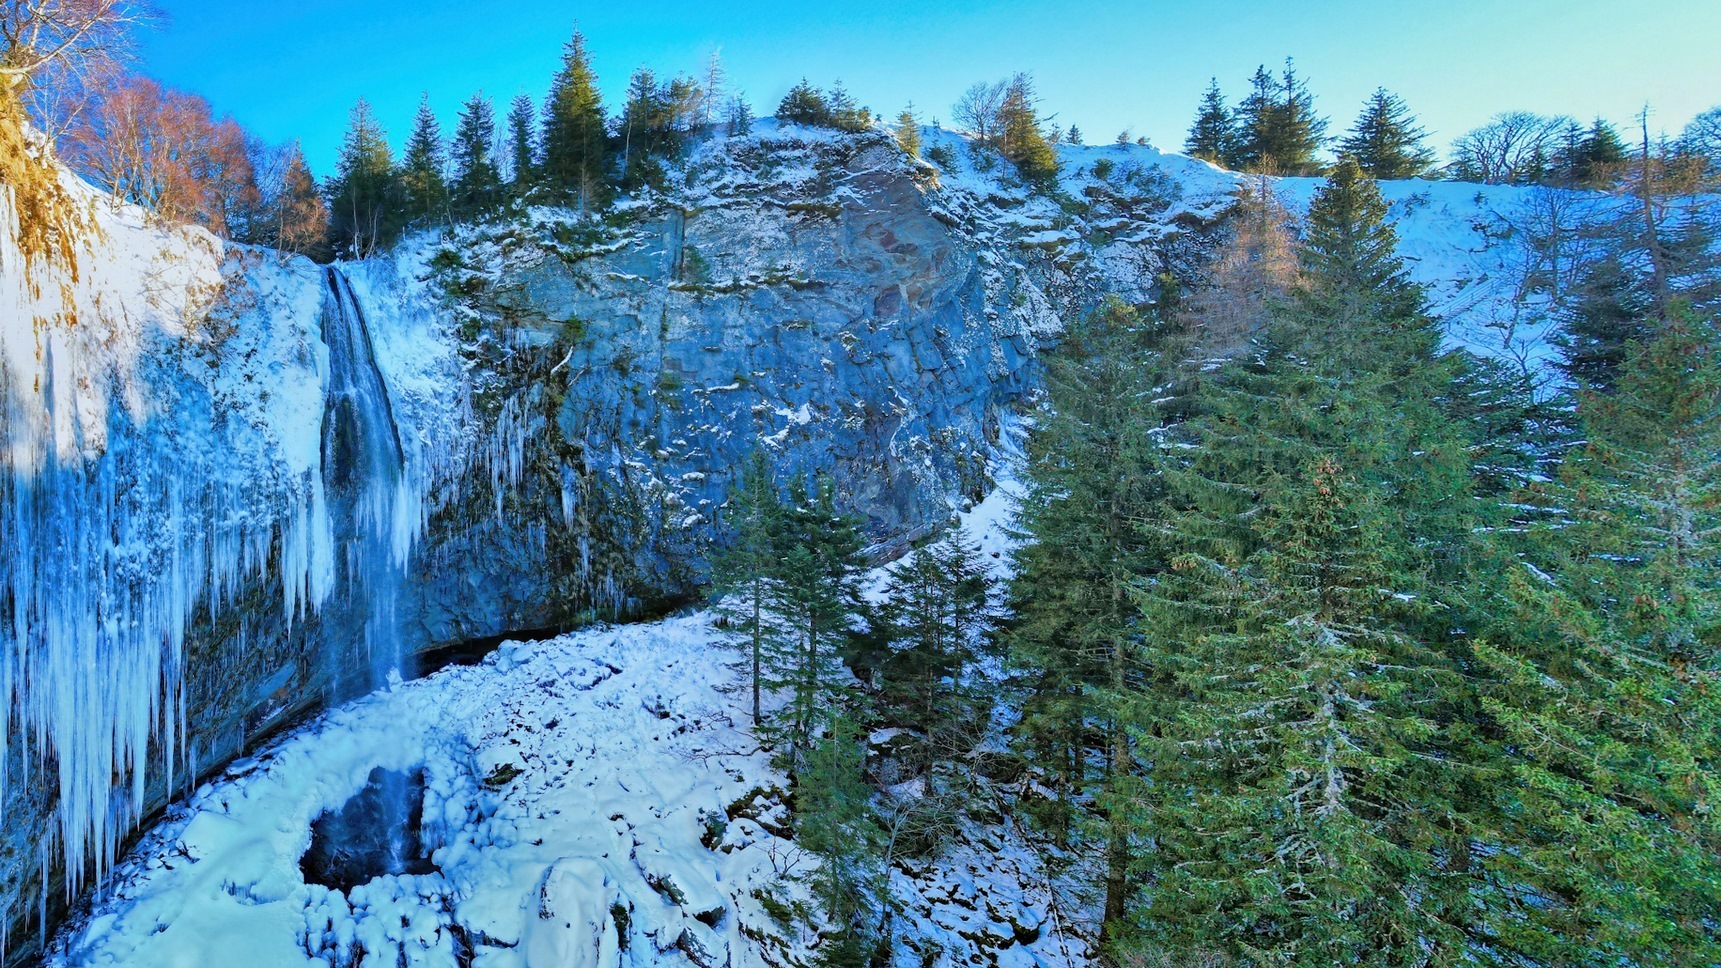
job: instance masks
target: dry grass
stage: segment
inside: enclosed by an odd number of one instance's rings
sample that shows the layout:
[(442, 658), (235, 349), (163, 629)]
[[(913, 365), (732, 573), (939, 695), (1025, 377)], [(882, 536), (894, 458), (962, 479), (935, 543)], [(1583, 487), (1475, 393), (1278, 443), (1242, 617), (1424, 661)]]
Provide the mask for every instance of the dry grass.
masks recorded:
[(0, 190), (8, 196), (17, 224), (17, 247), (24, 260), (24, 276), (35, 280), (38, 268), (51, 267), (61, 270), (63, 277), (76, 281), (79, 272), (75, 241), (86, 231), (88, 221), (61, 180), (48, 148), (28, 132), (23, 109), (15, 92), (0, 93)]

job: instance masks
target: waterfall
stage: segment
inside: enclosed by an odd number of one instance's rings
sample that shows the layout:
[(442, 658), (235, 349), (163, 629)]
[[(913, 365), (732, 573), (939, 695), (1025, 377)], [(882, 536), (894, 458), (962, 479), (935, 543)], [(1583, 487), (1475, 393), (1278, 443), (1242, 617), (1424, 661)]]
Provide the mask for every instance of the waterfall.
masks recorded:
[(406, 563), (422, 525), (420, 491), (408, 471), (387, 388), (380, 372), (366, 319), (345, 274), (333, 266), (326, 270), (322, 334), (330, 356), (321, 446), (323, 482), (331, 501), (334, 532), (341, 545), (339, 557), (353, 614), (362, 619), (365, 645), (371, 664), (370, 686), (381, 686), (391, 672), (406, 673), (397, 612)]

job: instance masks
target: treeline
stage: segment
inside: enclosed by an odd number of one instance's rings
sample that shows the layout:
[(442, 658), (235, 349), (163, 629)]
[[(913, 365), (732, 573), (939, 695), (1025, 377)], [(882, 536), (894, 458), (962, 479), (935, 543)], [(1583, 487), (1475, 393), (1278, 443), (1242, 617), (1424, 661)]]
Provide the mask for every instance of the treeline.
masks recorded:
[[(1046, 404), (1033, 425), (1022, 523), (1034, 539), (1020, 554), (1003, 638), (1026, 694), (1016, 747), (1054, 798), (1041, 809), (1054, 836), (1099, 858), (1105, 955), (1118, 964), (1696, 965), (1721, 960), (1721, 830), (1714, 811), (1721, 740), (1721, 585), (1721, 332), (1714, 272), (1663, 287), (1654, 261), (1618, 257), (1619, 285), (1646, 294), (1629, 312), (1633, 333), (1605, 360), (1574, 347), (1566, 363), (1578, 383), (1567, 399), (1538, 400), (1524, 372), (1441, 348), (1440, 329), (1406, 271), (1376, 185), (1347, 157), (1317, 193), (1299, 238), (1263, 182), (1239, 196), (1236, 232), (1203, 288), (1153, 307), (1113, 306), (1073, 329), (1048, 363)], [(1639, 210), (1638, 236), (1665, 245), (1664, 227)]]
[(1614, 186), (1631, 156), (1652, 151), (1667, 165), (1721, 172), (1721, 106), (1695, 117), (1678, 138), (1652, 138), (1644, 123), (1637, 148), (1629, 146), (1613, 125), (1599, 117), (1586, 125), (1566, 116), (1544, 116), (1522, 111), (1503, 113), (1455, 140), (1448, 163), (1441, 165), (1422, 128), (1402, 98), (1382, 87), (1371, 95), (1346, 133), (1336, 138), (1328, 137), (1329, 120), (1318, 113), (1306, 84), (1289, 59), (1278, 76), (1261, 66), (1251, 79), (1249, 93), (1233, 108), (1214, 77), (1199, 105), (1183, 146), (1187, 154), (1239, 172), (1291, 176), (1318, 176), (1327, 170), (1324, 152), (1354, 159), (1365, 175), (1377, 179), (1440, 178), (1469, 182), (1599, 189)]

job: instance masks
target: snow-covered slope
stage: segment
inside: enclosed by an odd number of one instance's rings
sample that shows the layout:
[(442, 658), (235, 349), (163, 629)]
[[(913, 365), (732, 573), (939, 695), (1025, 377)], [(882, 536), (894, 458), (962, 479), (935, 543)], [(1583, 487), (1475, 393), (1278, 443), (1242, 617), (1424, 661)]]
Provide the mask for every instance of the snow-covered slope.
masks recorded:
[[(58, 944), (48, 963), (60, 966), (226, 964), (279, 968), (319, 965), (453, 965), (588, 968), (627, 965), (757, 966), (811, 963), (820, 941), (806, 883), (819, 861), (793, 843), (784, 799), (787, 782), (751, 733), (747, 691), (726, 636), (704, 612), (654, 623), (596, 629), (537, 643), (507, 643), (476, 667), (455, 667), (356, 701), (234, 766), (172, 813), (119, 869), (88, 916)], [(904, 903), (898, 947), (902, 964), (921, 964), (921, 954), (949, 962), (1029, 966), (1085, 963), (1084, 911), (1061, 908), (1059, 889), (1015, 827), (1001, 823), (942, 856), (893, 871), (893, 890)], [(424, 824), (436, 871), (384, 875), (344, 892), (307, 882), (299, 862), (312, 843), (312, 822), (356, 796), (376, 769), (425, 773)], [(967, 517), (980, 545), (1002, 563), (1012, 497), (1003, 488)]]

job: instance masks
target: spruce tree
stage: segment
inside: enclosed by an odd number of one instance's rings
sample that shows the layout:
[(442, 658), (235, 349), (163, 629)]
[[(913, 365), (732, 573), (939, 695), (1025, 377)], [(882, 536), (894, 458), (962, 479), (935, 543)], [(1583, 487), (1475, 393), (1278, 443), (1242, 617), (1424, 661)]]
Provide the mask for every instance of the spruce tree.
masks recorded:
[(576, 31), (564, 50), (562, 67), (552, 82), (543, 114), (542, 175), (546, 187), (578, 202), (582, 211), (601, 206), (607, 201), (609, 172), (608, 135), (602, 100), (585, 46), (583, 35)]
[(972, 542), (958, 529), (932, 545), (916, 551), (909, 561), (896, 563), (889, 571), (884, 590), (885, 601), (874, 615), (885, 650), (872, 684), (880, 698), (881, 713), (892, 723), (910, 725), (937, 737), (974, 722), (965, 676), (976, 656), (979, 639), (990, 627), (991, 584)]
[(1141, 698), (1140, 759), (1149, 766), (1134, 821), (1156, 848), (1141, 859), (1152, 884), (1138, 920), (1153, 945), (1276, 964), (1455, 964), (1465, 952), (1470, 902), (1447, 845), (1466, 840), (1468, 817), (1454, 807), (1466, 786), (1439, 728), (1468, 707), (1453, 653), (1456, 615), (1466, 613), (1477, 515), (1464, 430), (1440, 406), (1457, 384), (1459, 361), (1438, 353), (1438, 333), (1393, 251), (1377, 190), (1350, 163), (1335, 171), (1312, 204), (1294, 291), (1255, 338), (1254, 352), (1201, 379), (1188, 421), (1173, 429), (1160, 474), (1168, 489), (1161, 534), (1170, 567), (1137, 588), (1145, 661), (1175, 684)]
[(1045, 186), (1054, 182), (1060, 167), (1056, 149), (1046, 133), (1038, 111), (1038, 98), (1034, 90), (1031, 77), (1024, 73), (1018, 73), (1006, 84), (998, 116), (998, 148), (1001, 155), (1013, 164), (1023, 179), (1031, 183)]
[(510, 187), (514, 197), (524, 197), (537, 178), (537, 166), (536, 109), (531, 98), (523, 92), (513, 99), (507, 120), (508, 128), (508, 148), (510, 163)]
[(494, 158), (495, 121), (491, 102), (480, 93), (468, 100), (462, 108), (452, 149), (454, 172), (453, 196), (457, 210), (465, 217), (480, 217), (493, 211), (501, 203), (502, 181)]
[(1418, 126), (1408, 108), (1399, 97), (1381, 88), (1372, 95), (1349, 133), (1340, 143), (1340, 153), (1354, 158), (1364, 174), (1379, 181), (1423, 177), (1435, 161), (1435, 154), (1426, 146), (1427, 132)]
[(1218, 165), (1230, 165), (1237, 157), (1232, 115), (1215, 76), (1204, 94), (1200, 106), (1185, 143), (1185, 151), (1189, 156)]
[(898, 115), (895, 137), (899, 146), (906, 156), (912, 160), (920, 159), (922, 142), (920, 128), (912, 103)]
[(344, 138), (330, 195), (331, 233), (338, 252), (353, 258), (367, 258), (392, 242), (402, 223), (404, 208), (403, 191), (384, 129), (378, 123), (368, 102), (361, 98), (349, 114), (349, 126)]
[(401, 179), (405, 194), (405, 217), (410, 224), (445, 216), (449, 198), (445, 174), (447, 163), (445, 147), (438, 123), (426, 93), (421, 100), (402, 164)]
[(1562, 151), (1559, 161), (1562, 179), (1567, 184), (1585, 188), (1606, 188), (1619, 176), (1628, 157), (1627, 150), (1617, 131), (1602, 118), (1597, 117), (1588, 130)]
[(1320, 174), (1325, 168), (1315, 157), (1325, 142), (1327, 121), (1316, 113), (1313, 98), (1305, 83), (1296, 73), (1291, 60), (1287, 59), (1281, 78), (1281, 94), (1272, 128), (1273, 136), (1265, 152), (1280, 174), (1305, 176)]
[(1502, 533), (1508, 575), (1475, 654), (1486, 714), (1482, 735), (1496, 736), (1493, 844), (1475, 858), (1498, 886), (1483, 908), (1493, 943), (1533, 964), (1711, 965), (1721, 958), (1721, 826), (1715, 818), (1721, 709), (1714, 644), (1720, 609), (1715, 570), (1721, 548), (1721, 358), (1715, 323), (1680, 306), (1662, 334), (1631, 347), (1610, 393), (1584, 393), (1579, 410), (1586, 446), (1573, 453), (1541, 502), (1556, 510), (1521, 543)]
[(802, 479), (792, 481), (784, 510), (776, 580), (769, 588), (768, 605), (788, 632), (783, 651), (765, 658), (773, 673), (765, 685), (790, 691), (790, 721), (779, 726), (790, 747), (791, 762), (799, 759), (808, 748), (824, 712), (843, 700), (841, 650), (848, 638), (850, 618), (856, 613), (863, 542), (859, 519), (836, 508), (834, 482), (822, 475), (809, 495)]
[(732, 541), (713, 562), (713, 590), (726, 597), (722, 610), (727, 621), (743, 638), (747, 652), (754, 724), (763, 724), (762, 693), (768, 674), (767, 659), (782, 652), (781, 643), (786, 634), (781, 620), (773, 609), (772, 586), (778, 579), (785, 526), (785, 510), (777, 492), (768, 458), (757, 448), (749, 456), (724, 508), (723, 523), (733, 534)]
[(823, 93), (804, 77), (792, 87), (779, 104), (775, 116), (780, 123), (810, 126), (831, 126), (833, 122), (831, 106)]
[(1239, 104), (1235, 118), (1235, 144), (1230, 168), (1268, 174), (1298, 176), (1318, 174), (1323, 168), (1315, 156), (1324, 143), (1327, 122), (1314, 111), (1314, 99), (1288, 59), (1283, 74), (1276, 79), (1261, 65), (1251, 80), (1251, 93)]
[(1233, 138), (1226, 167), (1236, 170), (1267, 174), (1278, 174), (1269, 155), (1274, 139), (1273, 128), (1278, 110), (1278, 87), (1271, 74), (1261, 64), (1251, 79), (1250, 91), (1238, 105), (1233, 120)]
[(1157, 342), (1164, 335), (1156, 325), (1121, 303), (1113, 303), (1067, 331), (1057, 353), (1047, 360), (1047, 400), (1028, 443), (1028, 486), (1018, 523), (1035, 540), (1018, 551), (1009, 592), (1012, 617), (1003, 635), (1026, 692), (1019, 731), (1043, 784), (1058, 793), (1043, 819), (1057, 842), (1067, 845), (1091, 832), (1079, 819), (1080, 804), (1097, 801), (1102, 821), (1091, 830), (1104, 857), (1104, 932), (1109, 936), (1121, 927), (1136, 885), (1130, 874), (1137, 843), (1130, 820), (1138, 773), (1132, 728), (1142, 692), (1154, 689), (1153, 670), (1141, 660), (1146, 631), (1131, 600), (1132, 589), (1164, 569), (1163, 549), (1152, 526), (1160, 514), (1163, 488), (1153, 432), (1160, 422), (1159, 383), (1167, 375)]
[(1299, 257), (1305, 285), (1297, 297), (1298, 316), (1310, 325), (1349, 327), (1366, 324), (1406, 322), (1420, 328), (1426, 321), (1419, 313), (1423, 291), (1409, 279), (1407, 268), (1397, 254), (1397, 235), (1388, 220), (1389, 210), (1374, 181), (1365, 176), (1354, 157), (1344, 157), (1314, 196)]

